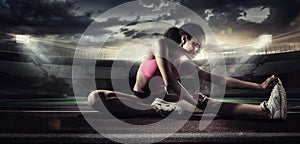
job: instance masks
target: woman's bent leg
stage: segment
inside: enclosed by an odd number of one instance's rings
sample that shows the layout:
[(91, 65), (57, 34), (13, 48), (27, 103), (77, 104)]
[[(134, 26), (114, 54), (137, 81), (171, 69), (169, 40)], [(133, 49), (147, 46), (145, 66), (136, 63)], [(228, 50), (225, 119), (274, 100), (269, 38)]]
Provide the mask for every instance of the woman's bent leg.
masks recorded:
[[(88, 104), (93, 108), (96, 110), (101, 112), (103, 107), (101, 107), (102, 102), (108, 110), (116, 116), (125, 117), (129, 117), (146, 115), (150, 115), (157, 114), (156, 109), (152, 106), (148, 104), (142, 103), (142, 101), (138, 98), (132, 95), (125, 94), (123, 93), (110, 91), (104, 90), (98, 90), (91, 92), (88, 97)], [(130, 105), (134, 105), (135, 108), (133, 108), (129, 107), (120, 101), (121, 100)]]

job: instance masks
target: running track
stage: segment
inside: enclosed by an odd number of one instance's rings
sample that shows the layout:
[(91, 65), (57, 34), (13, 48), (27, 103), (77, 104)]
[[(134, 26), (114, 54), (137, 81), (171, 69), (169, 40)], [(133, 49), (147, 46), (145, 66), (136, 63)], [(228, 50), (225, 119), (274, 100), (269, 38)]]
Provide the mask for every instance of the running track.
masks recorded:
[[(43, 99), (45, 100), (29, 101), (23, 100), (18, 102), (2, 101), (0, 107), (1, 119), (0, 128), (0, 143), (75, 143), (110, 143), (115, 142), (102, 136), (90, 126), (82, 116), (76, 104), (72, 103), (72, 99), (66, 100), (56, 99)], [(288, 117), (287, 121), (272, 121), (257, 119), (235, 119), (217, 118), (204, 130), (200, 131), (198, 127), (202, 115), (194, 115), (176, 134), (162, 133), (157, 129), (157, 133), (138, 133), (139, 129), (132, 129), (132, 131), (137, 131), (137, 133), (128, 133), (124, 134), (116, 133), (109, 134), (110, 137), (117, 138), (125, 142), (141, 143), (146, 140), (160, 138), (167, 136), (169, 137), (161, 141), (163, 143), (193, 142), (202, 143), (300, 143), (300, 112), (296, 98), (289, 102)], [(139, 117), (133, 118), (121, 119), (127, 123), (140, 124), (147, 124), (156, 122), (162, 119), (158, 117)], [(97, 113), (87, 106), (84, 101), (80, 104), (83, 108), (83, 113), (91, 115)], [(94, 119), (100, 119), (104, 122), (113, 120), (106, 118), (101, 118), (101, 113)], [(110, 129), (117, 131), (123, 127), (109, 126)], [(174, 118), (172, 122), (174, 124), (179, 123), (183, 120)], [(205, 115), (202, 117), (210, 117)]]

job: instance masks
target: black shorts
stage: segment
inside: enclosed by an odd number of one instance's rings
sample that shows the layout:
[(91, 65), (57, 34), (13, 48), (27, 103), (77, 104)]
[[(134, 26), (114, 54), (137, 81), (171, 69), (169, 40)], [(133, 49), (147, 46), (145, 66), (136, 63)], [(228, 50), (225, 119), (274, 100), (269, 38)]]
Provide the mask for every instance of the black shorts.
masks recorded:
[(150, 93), (143, 93), (135, 91), (133, 91), (133, 94), (138, 97), (144, 99), (142, 98), (146, 98), (152, 94)]
[(147, 93), (143, 93), (135, 91), (133, 91), (133, 94), (138, 97), (145, 103), (151, 104), (155, 99), (155, 98), (159, 98), (163, 99), (165, 95), (165, 93), (155, 94)]

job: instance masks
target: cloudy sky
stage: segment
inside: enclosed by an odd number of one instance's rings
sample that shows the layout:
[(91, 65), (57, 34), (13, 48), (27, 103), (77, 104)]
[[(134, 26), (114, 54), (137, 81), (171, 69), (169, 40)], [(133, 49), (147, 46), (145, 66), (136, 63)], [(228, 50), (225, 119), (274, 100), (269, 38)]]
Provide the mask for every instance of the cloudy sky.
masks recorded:
[[(273, 42), (285, 42), (278, 39), (285, 35), (291, 33), (297, 33), (300, 29), (300, 0), (290, 0), (286, 1), (278, 0), (176, 0), (166, 1), (158, 0), (154, 1), (150, 0), (142, 0), (133, 2), (124, 0), (0, 0), (0, 51), (23, 52), (61, 56), (72, 55), (77, 47), (82, 51), (86, 50), (103, 59), (113, 59), (117, 57), (124, 59), (136, 59), (141, 57), (157, 37), (170, 26), (179, 26), (187, 22), (197, 21), (197, 17), (193, 16), (194, 13), (200, 16), (212, 31), (222, 48), (226, 49), (245, 47), (254, 48), (260, 44), (263, 38), (270, 36)], [(26, 35), (30, 37), (29, 43), (22, 44), (16, 43), (16, 35)], [(291, 35), (289, 39), (294, 39)]]

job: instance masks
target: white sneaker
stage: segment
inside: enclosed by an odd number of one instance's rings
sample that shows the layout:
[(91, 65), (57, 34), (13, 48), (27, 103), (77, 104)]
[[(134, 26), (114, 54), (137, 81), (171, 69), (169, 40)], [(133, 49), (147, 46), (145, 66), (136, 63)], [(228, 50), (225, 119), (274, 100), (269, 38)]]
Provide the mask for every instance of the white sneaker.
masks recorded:
[(176, 114), (181, 115), (183, 112), (182, 108), (178, 107), (176, 103), (164, 101), (163, 99), (157, 98), (156, 98), (152, 104), (151, 105), (151, 106), (155, 106), (157, 108), (158, 112), (161, 116), (165, 117), (172, 113), (174, 111)]
[(270, 111), (271, 115), (270, 118), (273, 119), (278, 119), (285, 120), (287, 117), (287, 102), (286, 93), (281, 81), (279, 79), (279, 81), (274, 87), (271, 93), (270, 97), (268, 101), (263, 102), (266, 108)]

